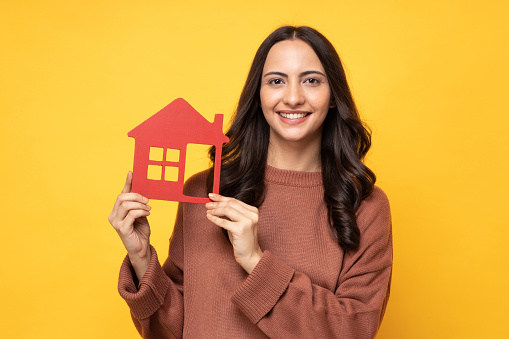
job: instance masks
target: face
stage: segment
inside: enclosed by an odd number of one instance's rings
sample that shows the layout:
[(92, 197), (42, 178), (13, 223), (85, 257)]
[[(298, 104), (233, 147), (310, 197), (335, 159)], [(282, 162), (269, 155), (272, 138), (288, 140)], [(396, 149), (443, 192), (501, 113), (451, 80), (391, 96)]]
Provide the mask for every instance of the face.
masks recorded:
[(330, 89), (324, 69), (318, 57), (311, 47), (303, 41), (297, 40), (286, 40), (277, 43), (269, 50), (262, 74), (260, 94), (262, 110), (265, 118), (270, 127), (270, 142), (295, 142), (314, 143), (321, 143), (322, 125), (330, 106)]

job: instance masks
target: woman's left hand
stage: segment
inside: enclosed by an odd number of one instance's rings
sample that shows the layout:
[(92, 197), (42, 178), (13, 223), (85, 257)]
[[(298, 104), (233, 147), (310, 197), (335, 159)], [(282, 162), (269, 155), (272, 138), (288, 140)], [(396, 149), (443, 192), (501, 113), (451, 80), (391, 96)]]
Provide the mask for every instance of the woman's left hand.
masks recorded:
[(257, 227), (259, 214), (257, 208), (244, 203), (236, 199), (222, 196), (218, 194), (210, 193), (209, 198), (213, 201), (206, 204), (207, 212), (207, 218), (215, 224), (227, 230), (231, 244), (233, 245), (235, 259), (243, 268), (249, 275), (262, 257), (262, 251), (258, 243), (257, 234)]

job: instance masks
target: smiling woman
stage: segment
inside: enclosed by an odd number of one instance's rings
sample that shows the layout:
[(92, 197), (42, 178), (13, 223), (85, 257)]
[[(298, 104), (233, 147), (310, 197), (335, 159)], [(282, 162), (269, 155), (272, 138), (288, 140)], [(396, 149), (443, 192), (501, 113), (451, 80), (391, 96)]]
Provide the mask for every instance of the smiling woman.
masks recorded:
[[(146, 338), (373, 338), (379, 328), (388, 299), (392, 266), (392, 239), (389, 203), (383, 191), (374, 186), (375, 176), (361, 161), (370, 147), (370, 134), (361, 122), (351, 95), (340, 60), (334, 48), (324, 36), (312, 28), (285, 26), (276, 30), (265, 40), (257, 51), (227, 135), (231, 140), (223, 146), (220, 194), (209, 194), (211, 201), (205, 205), (180, 203), (167, 261), (161, 267), (155, 249), (149, 244), (150, 228), (146, 218), (150, 210), (147, 198), (130, 192), (132, 177), (131, 173), (108, 218), (122, 240), (128, 252), (121, 269), (118, 290), (129, 306), (137, 329)], [(185, 186), (185, 195), (200, 196), (211, 191), (213, 168), (189, 178)], [(216, 150), (211, 147), (209, 154), (214, 164)]]

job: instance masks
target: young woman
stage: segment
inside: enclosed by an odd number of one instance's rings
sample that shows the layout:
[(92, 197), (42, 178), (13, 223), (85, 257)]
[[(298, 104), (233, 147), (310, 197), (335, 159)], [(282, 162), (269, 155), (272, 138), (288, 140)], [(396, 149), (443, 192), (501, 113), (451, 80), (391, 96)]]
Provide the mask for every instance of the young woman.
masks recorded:
[[(370, 135), (361, 122), (350, 92), (340, 60), (334, 48), (326, 38), (312, 28), (284, 26), (276, 30), (265, 40), (257, 51), (228, 134), (231, 141), (223, 146), (220, 195), (210, 193), (211, 202), (205, 205), (180, 203), (166, 263), (161, 268), (155, 250), (149, 243), (150, 228), (146, 218), (149, 214), (148, 199), (130, 192), (132, 173), (128, 174), (124, 189), (117, 199), (109, 220), (120, 236), (128, 252), (120, 271), (119, 292), (129, 305), (135, 325), (144, 338), (373, 338), (379, 328), (389, 295), (392, 264), (392, 241), (389, 203), (384, 193), (374, 185), (375, 176), (361, 161), (370, 147)], [(210, 192), (212, 170), (191, 177), (185, 186), (185, 195), (203, 196)], [(210, 155), (214, 160), (215, 150), (211, 148)]]

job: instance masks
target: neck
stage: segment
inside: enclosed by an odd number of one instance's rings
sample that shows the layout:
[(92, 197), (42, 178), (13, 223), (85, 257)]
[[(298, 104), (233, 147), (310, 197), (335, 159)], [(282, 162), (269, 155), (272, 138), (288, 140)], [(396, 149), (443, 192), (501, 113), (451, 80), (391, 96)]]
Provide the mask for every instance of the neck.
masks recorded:
[(307, 172), (321, 172), (321, 159), (320, 155), (321, 151), (321, 141), (319, 138), (318, 142), (302, 142), (304, 141), (292, 142), (288, 141), (284, 142), (278, 142), (271, 138), (269, 144), (267, 159), (267, 164), (275, 168)]

